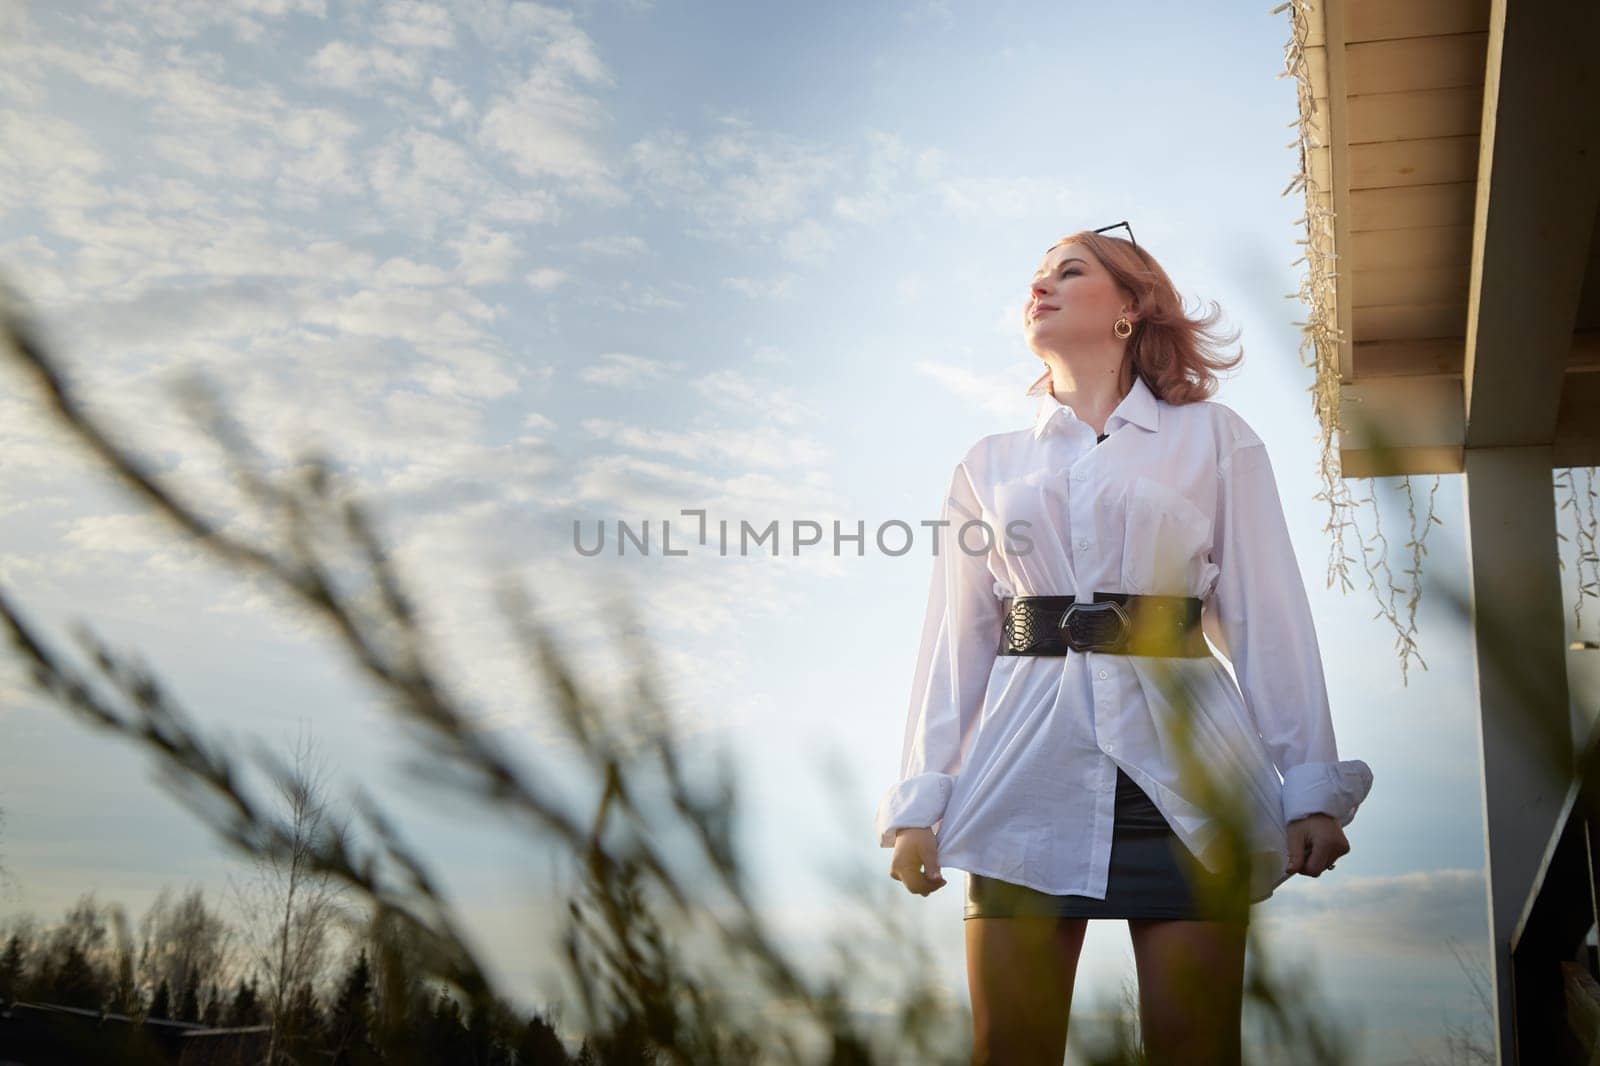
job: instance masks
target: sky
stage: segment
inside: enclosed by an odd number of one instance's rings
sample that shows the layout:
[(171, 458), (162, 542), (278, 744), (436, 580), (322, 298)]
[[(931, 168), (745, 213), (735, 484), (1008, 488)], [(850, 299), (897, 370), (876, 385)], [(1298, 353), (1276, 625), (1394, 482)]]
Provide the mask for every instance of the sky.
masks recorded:
[[(1020, 332), (1029, 275), (1061, 235), (1126, 219), (1194, 307), (1219, 303), (1246, 356), (1218, 393), (1266, 441), (1315, 615), (1342, 757), (1365, 759), (1375, 776), (1335, 872), (1285, 883), (1252, 917), (1277, 957), (1303, 967), (1370, 1063), (1440, 1053), (1446, 1027), (1485, 1024), (1467, 972), (1485, 965), (1486, 901), (1471, 642), (1436, 590), (1465, 579), (1460, 478), (1439, 479), (1414, 661), (1407, 681), (1360, 567), (1350, 594), (1330, 587), (1310, 371), (1299, 359), (1301, 194), (1282, 195), (1297, 168), (1294, 82), (1281, 74), (1289, 17), (1256, 5), (1021, 3), (729, 4), (141, 0), (28, 5), (0, 0), (0, 272), (22, 291), (85, 395), (230, 529), (263, 530), (170, 389), (181, 373), (203, 371), (272, 464), (324, 446), (375, 507), (455, 686), (506, 743), (531, 758), (563, 754), (495, 608), (497, 574), (516, 573), (598, 687), (621, 692), (611, 596), (632, 595), (686, 737), (697, 752), (732, 751), (763, 913), (803, 954), (840, 915), (844, 869), (923, 935), (953, 1003), (967, 1003), (959, 875), (926, 899), (891, 881), (871, 829), (878, 797), (895, 777), (930, 562), (920, 553), (717, 554), (713, 540), (680, 556), (585, 557), (574, 549), (573, 521), (671, 522), (675, 547), (691, 544), (694, 519), (865, 524), (936, 517), (951, 466), (979, 436), (1029, 425), (1039, 364)], [(10, 365), (0, 370), (0, 584), (56, 635), (77, 619), (153, 664), (196, 719), (225, 735), (283, 745), (304, 725), (335, 758), (339, 780), (379, 786), (444, 879), (497, 973), (530, 991), (548, 978), (549, 851), (404, 776), (408, 740), (314, 621), (175, 538), (73, 450)], [(41, 701), (14, 672), (0, 682), (0, 919), (27, 912), (54, 922), (83, 891), (141, 913), (164, 885), (222, 888), (239, 867), (160, 786), (148, 759)], [(1133, 974), (1125, 924), (1094, 922), (1083, 955), (1072, 1014), (1088, 1016)], [(1405, 502), (1381, 481), (1377, 508), (1392, 545), (1404, 542)]]

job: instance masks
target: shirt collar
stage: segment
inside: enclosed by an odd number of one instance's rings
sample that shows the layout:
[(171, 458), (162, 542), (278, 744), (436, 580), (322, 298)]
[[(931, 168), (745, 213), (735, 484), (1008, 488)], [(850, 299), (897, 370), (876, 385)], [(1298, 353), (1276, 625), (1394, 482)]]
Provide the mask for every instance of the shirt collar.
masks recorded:
[[(1155, 432), (1159, 423), (1158, 401), (1140, 376), (1136, 374), (1132, 387), (1107, 419), (1104, 430), (1109, 434), (1118, 421), (1133, 423)], [(1034, 440), (1042, 438), (1052, 419), (1058, 416), (1078, 421), (1077, 413), (1068, 405), (1062, 404), (1046, 387), (1040, 397), (1033, 428)]]

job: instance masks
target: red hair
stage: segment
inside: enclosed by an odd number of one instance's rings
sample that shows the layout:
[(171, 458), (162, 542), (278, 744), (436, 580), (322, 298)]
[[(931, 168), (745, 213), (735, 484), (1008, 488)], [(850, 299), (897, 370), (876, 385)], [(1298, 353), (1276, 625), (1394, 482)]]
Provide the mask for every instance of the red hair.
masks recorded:
[[(1218, 388), (1217, 372), (1234, 369), (1243, 358), (1243, 348), (1232, 359), (1220, 353), (1220, 346), (1237, 341), (1240, 332), (1226, 334), (1215, 328), (1223, 313), (1214, 300), (1211, 313), (1202, 318), (1191, 318), (1166, 272), (1148, 252), (1124, 239), (1082, 230), (1055, 243), (1050, 250), (1067, 242), (1087, 248), (1141, 313), (1126, 341), (1126, 362), (1159, 399), (1176, 405), (1208, 399)], [(1029, 395), (1052, 389), (1049, 368), (1026, 390)]]

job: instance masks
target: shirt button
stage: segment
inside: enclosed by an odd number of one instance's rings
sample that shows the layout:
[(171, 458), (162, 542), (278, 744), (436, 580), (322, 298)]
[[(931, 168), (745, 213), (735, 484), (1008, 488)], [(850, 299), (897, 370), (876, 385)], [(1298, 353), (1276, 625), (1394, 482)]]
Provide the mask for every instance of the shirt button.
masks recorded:
[(1115, 750), (1115, 747), (1113, 743), (1107, 742), (1104, 746), (1104, 750), (1109, 753)]
[(1079, 550), (1083, 550), (1088, 548), (1089, 542), (1087, 539), (1080, 539), (1078, 543)]
[(1108, 675), (1104, 669), (1099, 670), (1097, 675), (1099, 679), (1106, 679)]
[(1082, 471), (1075, 471), (1072, 475), (1072, 479), (1080, 481), (1084, 479), (1085, 475)]

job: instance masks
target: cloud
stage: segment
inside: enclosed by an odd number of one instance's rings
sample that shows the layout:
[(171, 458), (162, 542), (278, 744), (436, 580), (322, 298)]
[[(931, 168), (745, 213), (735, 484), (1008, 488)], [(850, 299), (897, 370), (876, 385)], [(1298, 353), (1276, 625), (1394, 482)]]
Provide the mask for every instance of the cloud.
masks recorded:
[[(426, 239), (439, 224), (467, 215), (470, 206), (498, 193), (497, 183), (465, 145), (441, 134), (414, 128), (391, 133), (368, 157), (369, 186), (377, 196), (379, 205), (395, 218), (419, 229)], [(538, 209), (535, 219), (544, 217), (547, 210), (553, 210), (553, 201), (525, 191), (523, 202)]]
[(603, 112), (597, 101), (551, 76), (547, 71), (534, 71), (510, 94), (488, 102), (477, 135), (480, 143), (503, 156), (518, 173), (528, 177), (551, 176), (573, 182), (573, 187), (599, 194), (620, 195), (612, 184), (608, 167), (589, 134), (600, 125)]
[(251, 43), (268, 36), (286, 16), (299, 14), (325, 19), (327, 13), (325, 0), (233, 0), (223, 5), (210, 0), (112, 0), (102, 6), (117, 14), (125, 13), (131, 19), (136, 19), (144, 32), (163, 38), (181, 40), (197, 37), (215, 25), (228, 29), (239, 41)]
[(824, 260), (828, 252), (832, 250), (836, 242), (833, 233), (813, 219), (807, 219), (797, 224), (780, 238), (779, 247), (781, 254), (790, 261), (815, 264)]
[[(607, 519), (620, 518), (633, 522), (643, 519), (677, 518), (684, 508), (705, 508), (710, 522), (727, 519), (731, 536), (738, 537), (740, 520), (748, 520), (759, 531), (775, 520), (780, 524), (781, 550), (787, 550), (790, 522), (813, 519), (827, 528), (839, 509), (839, 499), (819, 480), (796, 479), (785, 472), (754, 471), (720, 474), (697, 463), (672, 463), (660, 457), (625, 454), (594, 454), (582, 459), (573, 481), (576, 507)], [(770, 550), (770, 544), (752, 552)]]
[(162, 346), (176, 340), (208, 337), (223, 338), (269, 330), (306, 309), (308, 304), (290, 288), (259, 277), (222, 278), (199, 284), (152, 284), (123, 298), (85, 300), (60, 317), (57, 330), (72, 349), (101, 351), (113, 344), (122, 349)]
[(1485, 881), (1482, 869), (1447, 868), (1392, 875), (1360, 876), (1334, 881), (1340, 870), (1317, 879), (1321, 884), (1299, 884), (1287, 891), (1280, 889), (1258, 911), (1264, 931), (1278, 937), (1293, 939), (1307, 929), (1338, 931), (1330, 940), (1342, 953), (1390, 956), (1426, 957), (1446, 955), (1450, 937), (1480, 944), (1488, 935)]
[(437, 75), (429, 81), (429, 94), (437, 106), (454, 122), (465, 122), (471, 119), (474, 109), (472, 102), (462, 88), (453, 81)]
[(424, 73), (424, 60), (421, 56), (370, 43), (358, 44), (336, 39), (324, 45), (306, 61), (308, 74), (314, 83), (333, 88), (360, 93), (370, 93), (386, 82), (414, 89), (421, 81)]
[(957, 176), (940, 179), (934, 186), (942, 209), (954, 215), (966, 218), (1028, 218), (1044, 213), (1067, 212), (1077, 205), (1078, 199), (1063, 182), (1040, 178), (1018, 177)]
[(566, 270), (555, 267), (540, 267), (526, 274), (523, 278), (530, 287), (543, 291), (553, 290), (567, 280), (569, 275)]
[(670, 363), (655, 359), (618, 352), (610, 352), (599, 355), (599, 364), (580, 368), (578, 378), (588, 384), (610, 388), (627, 387), (641, 387), (651, 381), (662, 379), (668, 370), (682, 369), (682, 363)]
[(436, 265), (417, 262), (401, 255), (385, 261), (377, 268), (373, 276), (374, 281), (383, 286), (434, 286), (443, 284), (451, 280), (451, 273)]
[(455, 32), (448, 8), (439, 4), (419, 2), (419, 0), (389, 0), (384, 4), (373, 34), (383, 43), (402, 48), (449, 48), (455, 43)]
[(641, 256), (649, 252), (649, 246), (642, 238), (631, 234), (617, 234), (603, 237), (586, 238), (577, 244), (577, 250), (585, 254), (607, 256)]
[(460, 283), (471, 286), (508, 280), (513, 266), (519, 256), (516, 239), (511, 233), (491, 228), (482, 222), (474, 220), (468, 224), (466, 236), (446, 243), (456, 252), (458, 259), (456, 277)]
[(593, 436), (614, 445), (656, 457), (670, 457), (687, 461), (710, 462), (734, 466), (761, 467), (777, 470), (805, 470), (819, 468), (828, 457), (828, 450), (817, 442), (771, 426), (760, 426), (746, 431), (722, 427), (699, 430), (673, 430), (635, 425), (613, 420), (592, 418), (583, 420), (581, 427)]
[(828, 240), (825, 226), (815, 218), (826, 201), (825, 192), (843, 170), (845, 158), (835, 150), (806, 143), (785, 135), (757, 130), (748, 122), (730, 117), (722, 119), (723, 128), (698, 142), (683, 131), (670, 129), (650, 134), (634, 143), (628, 152), (637, 188), (653, 203), (689, 214), (695, 221), (698, 232), (713, 239), (732, 242), (758, 237), (780, 242), (780, 252), (791, 258), (810, 259)]
[(555, 179), (566, 193), (599, 204), (616, 205), (628, 201), (598, 140), (608, 114), (602, 104), (579, 85), (609, 87), (616, 83), (597, 54), (592, 41), (567, 15), (529, 4), (539, 18), (525, 27), (532, 40), (528, 71), (509, 93), (500, 93), (486, 102), (476, 134), (477, 143), (501, 156), (520, 176)]
[(838, 218), (857, 224), (879, 223), (905, 208), (913, 193), (926, 182), (928, 168), (937, 157), (911, 150), (900, 137), (870, 129), (866, 134), (867, 146), (864, 162), (865, 173), (853, 187), (843, 190), (833, 198), (832, 211)]
[(795, 293), (795, 277), (790, 275), (775, 279), (748, 277), (729, 277), (722, 279), (722, 286), (752, 299), (791, 299)]
[(173, 573), (193, 563), (199, 556), (192, 550), (176, 550), (182, 542), (174, 537), (170, 526), (148, 513), (121, 513), (84, 516), (67, 523), (61, 539), (74, 549), (73, 555), (80, 574), (87, 572), (90, 558), (98, 555), (102, 562), (108, 557), (118, 557), (125, 563), (136, 560), (139, 567), (146, 572)]
[(733, 369), (722, 369), (704, 375), (693, 382), (693, 387), (705, 398), (726, 409), (753, 413), (786, 426), (800, 425), (815, 418), (815, 412), (794, 397), (792, 390), (766, 383), (759, 382)]
[(105, 191), (95, 180), (107, 163), (87, 133), (75, 123), (54, 116), (5, 110), (0, 112), (0, 216), (27, 208), (43, 212), (78, 211), (100, 206), (108, 200)]
[(923, 360), (915, 363), (915, 370), (932, 378), (953, 395), (981, 407), (985, 411), (1004, 416), (1014, 416), (1020, 411), (1026, 411), (1028, 402), (1024, 395), (1029, 379), (1025, 381), (1010, 373), (997, 372), (982, 374), (957, 366)]

